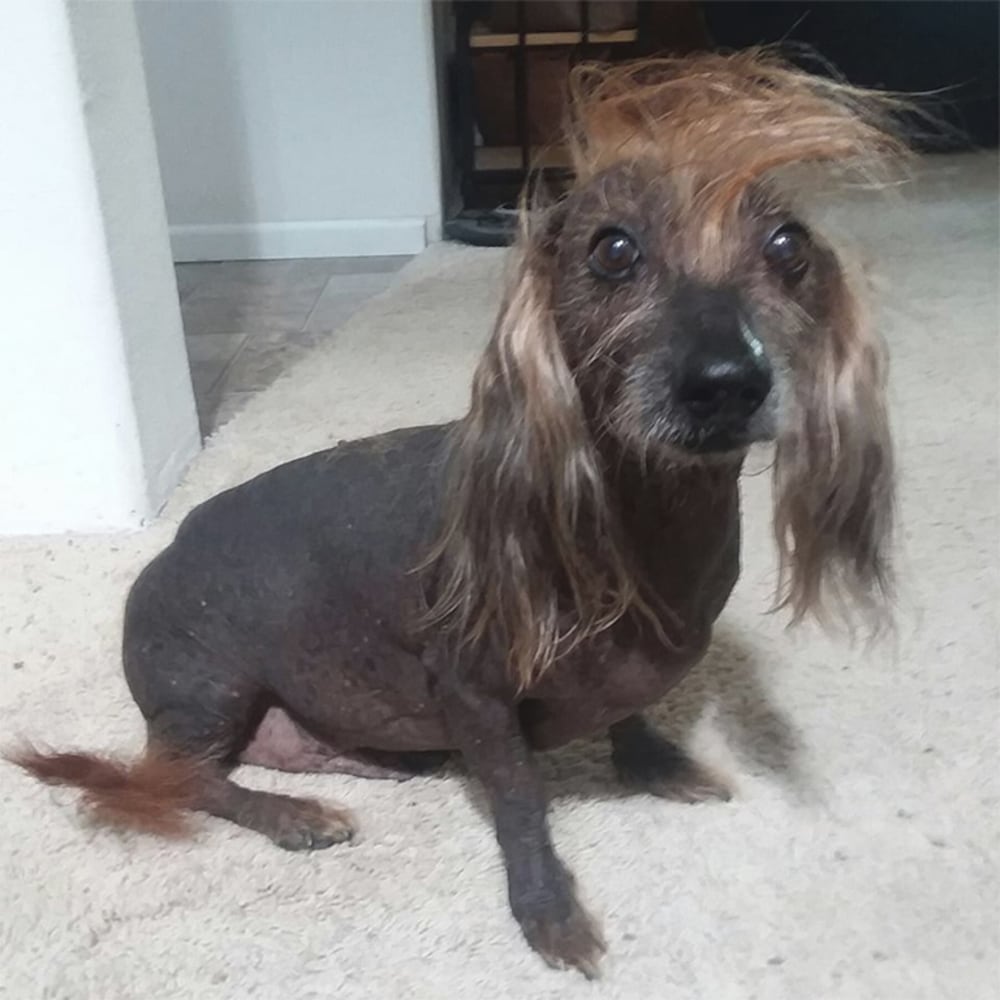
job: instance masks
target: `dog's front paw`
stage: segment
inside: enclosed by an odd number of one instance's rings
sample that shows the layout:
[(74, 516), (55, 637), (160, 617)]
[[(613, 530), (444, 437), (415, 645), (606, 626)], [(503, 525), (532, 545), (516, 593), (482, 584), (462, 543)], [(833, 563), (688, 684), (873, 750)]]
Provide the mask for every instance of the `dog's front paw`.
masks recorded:
[(607, 949), (599, 927), (574, 896), (570, 895), (558, 905), (548, 906), (537, 912), (521, 915), (520, 924), (525, 937), (534, 950), (552, 967), (561, 969), (575, 968), (589, 979), (597, 979), (600, 974), (599, 961)]
[(673, 743), (646, 729), (640, 736), (619, 739), (613, 747), (612, 759), (620, 780), (628, 786), (662, 798), (690, 803), (714, 800), (728, 801), (733, 794), (722, 777), (692, 759)]
[(685, 766), (666, 773), (654, 776), (647, 776), (642, 782), (632, 782), (635, 786), (648, 793), (664, 799), (688, 803), (696, 803), (714, 800), (729, 801), (732, 797), (731, 789), (723, 779), (708, 769), (692, 761), (688, 761)]

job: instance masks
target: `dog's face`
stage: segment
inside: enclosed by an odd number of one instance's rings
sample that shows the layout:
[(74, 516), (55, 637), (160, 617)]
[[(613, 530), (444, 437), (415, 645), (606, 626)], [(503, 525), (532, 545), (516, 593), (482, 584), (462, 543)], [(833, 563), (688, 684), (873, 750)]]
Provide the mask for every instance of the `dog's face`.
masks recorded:
[(803, 353), (803, 341), (821, 334), (833, 306), (829, 290), (840, 282), (837, 259), (765, 187), (749, 188), (730, 213), (721, 218), (705, 216), (683, 176), (673, 177), (635, 163), (612, 168), (570, 194), (553, 212), (551, 223), (559, 232), (552, 244), (552, 303), (559, 340), (591, 421), (626, 447), (688, 459), (742, 454), (750, 444), (775, 438), (789, 401), (795, 358)]

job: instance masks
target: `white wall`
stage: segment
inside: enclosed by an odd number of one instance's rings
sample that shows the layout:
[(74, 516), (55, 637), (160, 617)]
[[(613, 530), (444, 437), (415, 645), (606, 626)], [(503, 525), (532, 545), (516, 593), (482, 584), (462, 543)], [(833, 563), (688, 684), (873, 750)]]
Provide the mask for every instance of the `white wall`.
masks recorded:
[(63, 4), (62, 0), (8, 0), (0, 14), (3, 54), (0, 60), (0, 119), (3, 123), (3, 153), (0, 157), (0, 331), (4, 363), (0, 367), (0, 534), (134, 527), (157, 509), (200, 443), (185, 355), (132, 6), (127, 2)]
[(413, 253), (439, 236), (441, 206), (436, 88), (429, 0), (143, 0), (138, 13), (174, 252), (177, 259), (200, 259)]

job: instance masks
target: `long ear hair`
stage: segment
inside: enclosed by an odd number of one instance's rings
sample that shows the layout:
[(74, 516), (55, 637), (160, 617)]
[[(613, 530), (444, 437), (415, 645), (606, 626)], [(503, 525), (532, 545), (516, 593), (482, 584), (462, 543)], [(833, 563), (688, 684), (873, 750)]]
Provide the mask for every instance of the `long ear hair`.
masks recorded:
[(892, 574), (888, 554), (894, 509), (894, 467), (885, 396), (886, 361), (883, 346), (871, 327), (866, 313), (842, 276), (830, 290), (833, 321), (830, 329), (814, 330), (792, 359), (794, 397), (785, 431), (779, 436), (774, 471), (775, 501), (774, 525), (780, 560), (778, 607), (790, 608), (794, 623), (811, 611), (824, 621), (832, 615), (848, 621), (851, 604), (877, 627), (888, 617), (888, 602), (892, 595)]
[(459, 645), (494, 642), (507, 658), (513, 678), (521, 689), (530, 686), (558, 657), (621, 618), (639, 599), (622, 551), (616, 517), (609, 506), (602, 465), (584, 416), (583, 405), (556, 332), (551, 303), (553, 250), (545, 229), (553, 217), (551, 211), (540, 232), (524, 229), (495, 329), (473, 379), (471, 410), (455, 429), (443, 531), (423, 568), (430, 571), (431, 605), (424, 624), (441, 627)]

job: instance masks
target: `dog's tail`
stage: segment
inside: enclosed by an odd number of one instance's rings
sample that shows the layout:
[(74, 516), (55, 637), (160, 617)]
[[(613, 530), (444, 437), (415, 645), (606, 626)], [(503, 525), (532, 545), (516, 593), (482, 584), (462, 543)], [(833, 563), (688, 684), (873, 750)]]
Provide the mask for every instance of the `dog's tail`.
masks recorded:
[(205, 763), (195, 758), (166, 754), (151, 747), (134, 763), (125, 763), (99, 755), (74, 752), (45, 753), (29, 745), (4, 754), (5, 758), (46, 784), (74, 786), (82, 791), (81, 805), (88, 817), (98, 824), (173, 837), (185, 836), (191, 832), (189, 811), (197, 806), (206, 785)]

